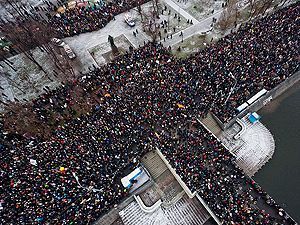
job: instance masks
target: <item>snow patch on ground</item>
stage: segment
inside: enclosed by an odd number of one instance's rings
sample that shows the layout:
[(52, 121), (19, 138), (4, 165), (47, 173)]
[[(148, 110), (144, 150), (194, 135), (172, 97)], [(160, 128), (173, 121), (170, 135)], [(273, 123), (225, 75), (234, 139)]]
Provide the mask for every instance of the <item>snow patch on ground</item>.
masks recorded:
[(222, 3), (223, 3), (226, 1), (218, 0), (217, 1), (213, 0), (173, 0), (177, 5), (185, 10), (199, 20), (203, 19), (208, 16), (212, 14), (212, 10), (214, 10), (214, 12), (221, 10), (222, 10)]
[(132, 202), (119, 212), (123, 222), (126, 225), (203, 225), (207, 221), (210, 216), (198, 200), (194, 198), (192, 200), (185, 195), (177, 202), (169, 208), (165, 208), (162, 206), (152, 213), (147, 213), (142, 210), (136, 201)]
[(242, 119), (242, 123), (245, 124), (246, 130), (242, 134), (240, 138), (236, 139), (234, 137), (239, 131), (239, 127), (236, 123), (230, 128), (222, 133), (221, 140), (228, 148), (232, 152), (236, 155), (236, 161), (240, 168), (242, 168), (247, 175), (252, 176), (262, 168), (269, 159), (273, 156), (275, 149), (275, 142), (273, 136), (267, 128), (259, 121), (254, 124), (251, 124), (246, 116)]
[[(15, 98), (21, 102), (33, 99), (44, 92), (43, 88), (47, 85), (50, 89), (54, 89), (60, 85), (60, 81), (55, 77), (53, 75), (53, 70), (55, 69), (55, 65), (46, 53), (38, 49), (32, 51), (33, 55), (36, 60), (43, 68), (47, 73), (50, 78), (49, 80), (46, 74), (35, 64), (30, 60), (23, 54), (16, 55), (8, 59), (14, 64), (12, 65), (16, 71), (15, 71), (7, 65), (2, 62), (1, 64), (0, 71), (1, 74), (0, 79), (1, 86), (4, 90), (1, 92), (5, 94), (0, 97), (2, 102), (15, 101)], [(4, 110), (0, 106), (0, 111)], [(61, 73), (60, 76), (64, 76)]]

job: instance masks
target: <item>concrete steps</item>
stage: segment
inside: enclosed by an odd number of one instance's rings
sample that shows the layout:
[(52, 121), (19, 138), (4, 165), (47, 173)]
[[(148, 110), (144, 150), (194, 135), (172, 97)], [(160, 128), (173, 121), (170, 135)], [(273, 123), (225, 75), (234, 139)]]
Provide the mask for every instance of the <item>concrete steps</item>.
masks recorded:
[(154, 180), (155, 180), (168, 169), (164, 162), (163, 161), (156, 152), (149, 152), (142, 158), (142, 162), (145, 167), (148, 171)]
[(179, 200), (176, 204), (171, 207), (167, 209), (163, 209), (164, 213), (168, 219), (169, 219), (172, 225), (202, 225), (211, 217), (208, 213), (196, 198), (190, 199), (187, 195), (183, 195), (185, 196)]
[(211, 217), (201, 204), (196, 198), (191, 199), (186, 195), (185, 195), (170, 208), (165, 208), (161, 207), (152, 213), (146, 213), (141, 209), (136, 201), (131, 203), (119, 213), (125, 225), (202, 225)]
[(166, 216), (165, 216), (163, 211), (161, 207), (160, 207), (155, 211), (152, 213), (147, 213), (142, 210), (136, 201), (134, 201), (119, 213), (120, 217), (121, 217), (124, 224), (125, 225), (172, 225)]
[(146, 215), (146, 213), (142, 211), (140, 207), (136, 201), (135, 201), (131, 203), (125, 208), (121, 211), (119, 213), (120, 217), (121, 215), (122, 220), (125, 225), (129, 225), (142, 224), (142, 217), (143, 219)]
[(220, 127), (216, 121), (213, 117), (211, 113), (209, 112), (205, 118), (200, 121), (216, 136), (219, 137), (219, 135), (220, 135), (222, 131)]
[(116, 225), (116, 224), (120, 225), (124, 225), (119, 215), (119, 214), (118, 210), (114, 208), (110, 212), (106, 214), (96, 221), (93, 225)]

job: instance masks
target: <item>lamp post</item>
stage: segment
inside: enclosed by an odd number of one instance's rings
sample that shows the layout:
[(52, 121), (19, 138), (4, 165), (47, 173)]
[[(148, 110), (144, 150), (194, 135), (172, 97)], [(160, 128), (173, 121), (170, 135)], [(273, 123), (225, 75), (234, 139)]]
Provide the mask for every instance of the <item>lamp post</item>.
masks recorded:
[(226, 104), (233, 92), (237, 84), (237, 79), (232, 75), (234, 74), (230, 73), (231, 77), (233, 78), (235, 82), (233, 86), (232, 86), (228, 95), (225, 101), (225, 105)]

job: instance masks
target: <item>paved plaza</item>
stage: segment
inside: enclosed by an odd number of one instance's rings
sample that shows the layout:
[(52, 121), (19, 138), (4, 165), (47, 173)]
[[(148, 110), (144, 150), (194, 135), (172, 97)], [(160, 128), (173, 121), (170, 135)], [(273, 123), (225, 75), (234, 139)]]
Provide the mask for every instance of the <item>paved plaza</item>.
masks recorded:
[[(245, 172), (245, 173), (251, 177), (263, 167), (272, 157), (274, 153), (275, 149), (275, 142), (273, 137), (269, 130), (260, 122), (258, 120), (255, 124), (251, 124), (246, 116), (240, 120), (240, 124), (242, 124), (245, 130), (242, 130), (241, 126), (237, 123), (233, 124), (233, 126), (222, 133), (220, 139), (226, 146), (236, 157), (236, 161), (240, 168), (242, 168)], [(240, 132), (240, 137), (236, 138), (236, 137)]]

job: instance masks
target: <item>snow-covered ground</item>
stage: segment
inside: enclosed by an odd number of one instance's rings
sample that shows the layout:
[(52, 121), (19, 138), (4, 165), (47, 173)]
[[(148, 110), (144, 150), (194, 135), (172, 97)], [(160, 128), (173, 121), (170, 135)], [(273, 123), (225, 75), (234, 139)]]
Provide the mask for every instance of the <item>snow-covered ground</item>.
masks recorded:
[(218, 0), (174, 0), (168, 0), (170, 1), (174, 1), (175, 4), (179, 6), (178, 7), (183, 9), (198, 20), (201, 20), (209, 16), (214, 12), (222, 10), (222, 3), (223, 3), (226, 1)]
[(136, 201), (132, 202), (119, 213), (125, 225), (202, 225), (208, 220), (210, 216), (200, 203), (196, 198), (190, 200), (186, 195), (169, 208), (165, 208), (162, 206), (152, 213), (147, 213), (142, 210)]
[(244, 170), (245, 173), (251, 177), (269, 161), (273, 155), (275, 150), (275, 142), (273, 137), (269, 130), (259, 121), (254, 124), (251, 124), (246, 115), (241, 121), (245, 128), (245, 129), (241, 134), (240, 138), (235, 139), (234, 137), (241, 130), (240, 126), (236, 123), (230, 128), (222, 133), (220, 139), (227, 147), (232, 153), (236, 155), (236, 161), (240, 168)]

